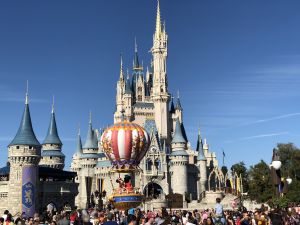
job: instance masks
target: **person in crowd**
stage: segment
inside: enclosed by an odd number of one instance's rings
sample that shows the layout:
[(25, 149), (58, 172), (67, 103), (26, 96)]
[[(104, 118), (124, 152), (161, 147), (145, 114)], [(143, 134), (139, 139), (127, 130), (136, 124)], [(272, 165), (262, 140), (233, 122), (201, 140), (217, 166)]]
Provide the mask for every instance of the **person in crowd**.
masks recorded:
[(106, 219), (107, 217), (107, 221), (103, 223), (105, 224), (102, 225), (118, 225), (118, 224), (114, 219), (114, 214), (110, 212), (108, 213)]

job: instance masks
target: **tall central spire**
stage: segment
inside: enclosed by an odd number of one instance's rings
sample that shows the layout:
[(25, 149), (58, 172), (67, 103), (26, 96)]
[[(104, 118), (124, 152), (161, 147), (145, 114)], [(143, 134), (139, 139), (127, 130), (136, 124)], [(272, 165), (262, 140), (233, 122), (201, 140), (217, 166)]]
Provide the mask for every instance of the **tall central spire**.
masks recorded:
[(135, 47), (134, 54), (133, 69), (136, 70), (140, 70), (142, 69), (139, 64), (138, 50), (136, 38), (135, 39)]
[(120, 58), (120, 80), (123, 81), (124, 80), (123, 65), (123, 58), (121, 53)]
[(162, 31), (161, 23), (160, 8), (160, 4), (159, 0), (157, 0), (157, 11), (156, 20), (156, 24), (155, 37), (158, 39), (159, 38)]

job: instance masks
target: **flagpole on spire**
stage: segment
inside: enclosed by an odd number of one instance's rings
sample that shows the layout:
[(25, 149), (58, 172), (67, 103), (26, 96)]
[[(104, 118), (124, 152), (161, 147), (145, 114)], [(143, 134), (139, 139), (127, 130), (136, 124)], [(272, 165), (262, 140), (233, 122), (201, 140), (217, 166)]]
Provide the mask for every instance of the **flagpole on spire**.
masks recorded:
[(54, 106), (55, 98), (53, 94), (52, 99), (52, 113), (54, 113)]
[(26, 86), (26, 92), (25, 103), (26, 105), (29, 104), (29, 95), (28, 97), (29, 93), (28, 95), (29, 91), (29, 86), (28, 81), (27, 79)]
[(92, 124), (92, 113), (90, 109), (89, 116), (89, 124)]
[(120, 54), (120, 80), (124, 80), (123, 67), (123, 57), (121, 52)]

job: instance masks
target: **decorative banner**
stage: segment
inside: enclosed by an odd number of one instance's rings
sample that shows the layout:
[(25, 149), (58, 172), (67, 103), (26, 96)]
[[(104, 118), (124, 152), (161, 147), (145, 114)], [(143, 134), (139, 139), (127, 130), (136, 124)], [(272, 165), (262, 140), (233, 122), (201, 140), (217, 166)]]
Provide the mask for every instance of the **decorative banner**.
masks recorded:
[(37, 173), (37, 168), (33, 166), (25, 166), (27, 167), (23, 167), (22, 174), (22, 211), (28, 216), (33, 217), (35, 210), (36, 187)]

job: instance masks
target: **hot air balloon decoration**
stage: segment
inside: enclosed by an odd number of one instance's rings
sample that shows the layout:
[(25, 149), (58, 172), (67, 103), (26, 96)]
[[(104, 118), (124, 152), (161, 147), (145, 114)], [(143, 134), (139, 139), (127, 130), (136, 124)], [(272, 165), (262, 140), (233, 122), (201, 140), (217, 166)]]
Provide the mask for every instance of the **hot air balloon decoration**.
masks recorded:
[[(122, 121), (114, 124), (103, 132), (100, 142), (102, 148), (107, 157), (111, 161), (112, 167), (112, 171), (118, 173), (131, 173), (142, 170), (138, 166), (140, 162), (145, 155), (150, 145), (150, 139), (148, 134), (144, 128), (134, 123), (126, 121)], [(113, 194), (109, 198), (114, 207), (120, 210), (124, 210), (136, 207), (143, 201), (143, 195), (138, 188), (133, 187), (131, 183), (131, 177), (125, 174), (124, 180), (120, 178), (116, 181), (118, 188), (114, 189)]]

